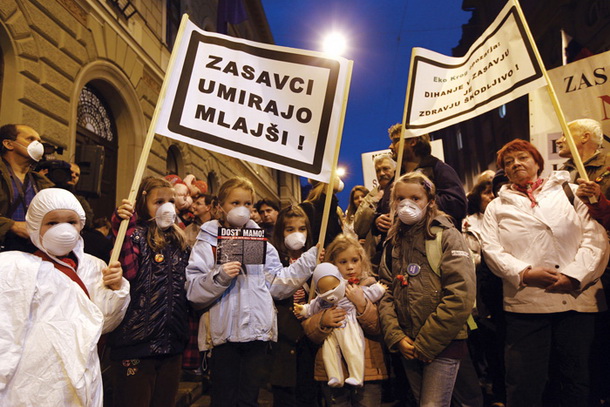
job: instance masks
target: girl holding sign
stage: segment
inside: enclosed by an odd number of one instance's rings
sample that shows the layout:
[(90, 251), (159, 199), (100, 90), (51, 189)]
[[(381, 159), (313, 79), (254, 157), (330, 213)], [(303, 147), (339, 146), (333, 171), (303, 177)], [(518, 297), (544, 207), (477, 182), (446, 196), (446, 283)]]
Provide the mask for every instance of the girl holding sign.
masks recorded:
[(187, 270), (187, 296), (196, 306), (208, 308), (210, 313), (209, 336), (214, 347), (211, 360), (212, 406), (257, 405), (258, 394), (263, 378), (269, 342), (277, 341), (276, 314), (273, 299), (284, 299), (290, 297), (311, 275), (316, 265), (317, 249), (313, 248), (303, 253), (299, 259), (288, 267), (284, 267), (280, 261), (277, 250), (270, 244), (266, 244), (266, 256), (264, 264), (242, 264), (235, 261), (219, 262), (216, 255), (219, 227), (248, 228), (259, 228), (250, 218), (250, 210), (255, 199), (254, 187), (247, 178), (235, 177), (225, 182), (220, 188), (218, 198), (222, 213), (220, 218), (203, 224), (192, 251)]
[(185, 270), (189, 255), (189, 250), (183, 232), (176, 224), (175, 193), (170, 183), (164, 179), (148, 177), (141, 182), (135, 208), (125, 199), (112, 218), (115, 235), (121, 219), (129, 219), (129, 226), (120, 256), (125, 276), (131, 285), (131, 302), (122, 323), (110, 336), (114, 401), (116, 406), (170, 406), (174, 404), (180, 378), (182, 363), (182, 354), (188, 339), (188, 305), (185, 289)]

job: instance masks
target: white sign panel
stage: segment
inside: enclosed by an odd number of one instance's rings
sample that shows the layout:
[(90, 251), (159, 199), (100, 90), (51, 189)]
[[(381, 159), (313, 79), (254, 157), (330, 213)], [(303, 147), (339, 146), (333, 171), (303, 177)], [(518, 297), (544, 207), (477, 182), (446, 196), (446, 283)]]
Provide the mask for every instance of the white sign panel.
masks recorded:
[[(374, 160), (381, 155), (387, 155), (391, 158), (391, 150), (389, 149), (370, 152), (361, 154), (363, 173), (364, 186), (368, 189), (371, 190), (379, 185), (376, 175), (374, 165)], [(443, 140), (441, 139), (431, 141), (431, 154), (444, 162)]]
[(412, 137), (437, 130), (471, 118), (509, 102), (545, 84), (542, 71), (536, 61), (534, 51), (527, 38), (525, 28), (512, 1), (510, 0), (495, 20), (469, 50), (465, 56), (460, 58), (446, 56), (429, 50), (418, 48), (413, 49), (413, 63), (406, 104), (406, 137)]
[(258, 43), (203, 31), (189, 21), (181, 42), (173, 72), (168, 72), (168, 90), (161, 109), (155, 133), (241, 159), (325, 182), (329, 181), (346, 89), (348, 61), (342, 58), (331, 58), (324, 54)]
[[(605, 139), (605, 147), (608, 148), (610, 140), (610, 82), (610, 51), (608, 51), (547, 71), (565, 116), (568, 122), (583, 118), (588, 118), (596, 120), (601, 123)], [(562, 135), (562, 130), (547, 93), (543, 88), (531, 93), (529, 98), (530, 120), (530, 139), (540, 151), (545, 161), (545, 176), (552, 170), (560, 167), (567, 160), (558, 156), (556, 142)]]

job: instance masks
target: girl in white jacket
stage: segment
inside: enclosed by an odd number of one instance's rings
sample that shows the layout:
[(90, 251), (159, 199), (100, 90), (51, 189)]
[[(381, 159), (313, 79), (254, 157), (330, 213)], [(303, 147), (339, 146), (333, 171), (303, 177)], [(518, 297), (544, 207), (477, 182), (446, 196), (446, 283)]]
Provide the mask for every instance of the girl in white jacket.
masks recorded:
[(209, 309), (210, 318), (209, 333), (213, 347), (211, 361), (212, 387), (211, 392), (212, 404), (216, 406), (256, 405), (260, 385), (264, 376), (265, 355), (270, 341), (277, 341), (277, 323), (273, 299), (283, 299), (292, 295), (311, 275), (316, 264), (317, 249), (313, 248), (304, 253), (296, 262), (287, 267), (282, 266), (277, 251), (271, 244), (267, 244), (265, 263), (258, 265), (244, 265), (235, 261), (218, 264), (216, 257), (218, 227), (259, 228), (250, 218), (250, 210), (254, 201), (254, 188), (250, 181), (240, 176), (226, 181), (219, 190), (218, 199), (224, 215), (218, 220), (213, 220), (203, 224), (192, 251), (187, 270), (187, 298), (197, 306)]

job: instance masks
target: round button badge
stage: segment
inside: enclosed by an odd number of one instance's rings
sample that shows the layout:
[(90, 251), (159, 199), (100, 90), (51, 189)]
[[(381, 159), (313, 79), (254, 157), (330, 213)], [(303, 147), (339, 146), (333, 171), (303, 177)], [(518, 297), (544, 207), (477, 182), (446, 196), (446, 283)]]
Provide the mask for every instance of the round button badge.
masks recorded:
[(407, 274), (410, 276), (417, 276), (420, 272), (421, 268), (418, 264), (412, 263), (410, 263), (407, 268)]

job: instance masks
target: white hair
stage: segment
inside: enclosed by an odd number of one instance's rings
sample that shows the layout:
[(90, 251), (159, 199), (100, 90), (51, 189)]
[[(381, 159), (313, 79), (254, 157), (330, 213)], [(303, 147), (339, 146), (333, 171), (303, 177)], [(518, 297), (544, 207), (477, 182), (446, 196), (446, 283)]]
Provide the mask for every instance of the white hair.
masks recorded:
[(392, 158), (390, 154), (380, 154), (374, 158), (374, 165), (376, 166), (381, 162), (387, 160), (389, 161), (392, 168), (394, 168), (396, 167), (396, 163)]
[(603, 133), (601, 125), (598, 121), (591, 119), (579, 119), (569, 122), (568, 125), (570, 128), (571, 132), (576, 132), (580, 133), (589, 132), (591, 135), (591, 139), (600, 149), (603, 142)]

